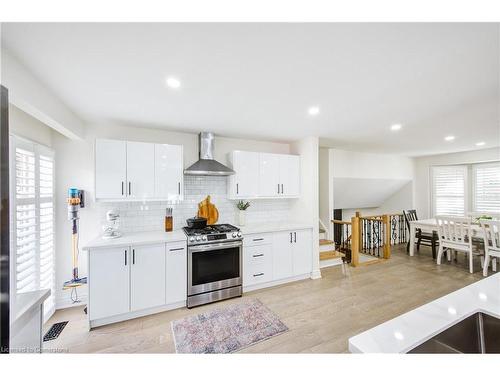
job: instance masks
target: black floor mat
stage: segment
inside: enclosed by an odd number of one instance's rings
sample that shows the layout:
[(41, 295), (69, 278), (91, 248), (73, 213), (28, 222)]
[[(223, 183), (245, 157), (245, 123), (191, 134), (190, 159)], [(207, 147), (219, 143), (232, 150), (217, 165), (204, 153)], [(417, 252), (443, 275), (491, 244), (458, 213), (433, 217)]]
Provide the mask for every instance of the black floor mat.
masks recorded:
[(65, 322), (59, 322), (52, 325), (52, 326), (44, 336), (43, 338), (43, 342), (53, 340), (57, 338), (68, 323), (68, 321), (63, 321)]

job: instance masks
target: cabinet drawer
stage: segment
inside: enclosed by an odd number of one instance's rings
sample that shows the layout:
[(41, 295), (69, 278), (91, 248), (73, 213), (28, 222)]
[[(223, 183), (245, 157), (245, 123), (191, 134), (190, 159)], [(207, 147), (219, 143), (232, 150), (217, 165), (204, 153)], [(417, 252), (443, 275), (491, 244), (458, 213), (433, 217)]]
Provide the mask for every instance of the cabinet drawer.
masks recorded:
[(271, 244), (272, 242), (272, 233), (262, 233), (258, 234), (246, 235), (245, 234), (243, 242), (244, 246), (253, 246), (267, 244)]
[(272, 262), (268, 261), (269, 262), (262, 262), (251, 264), (247, 264), (244, 270), (243, 285), (248, 286), (256, 284), (268, 282), (272, 280)]

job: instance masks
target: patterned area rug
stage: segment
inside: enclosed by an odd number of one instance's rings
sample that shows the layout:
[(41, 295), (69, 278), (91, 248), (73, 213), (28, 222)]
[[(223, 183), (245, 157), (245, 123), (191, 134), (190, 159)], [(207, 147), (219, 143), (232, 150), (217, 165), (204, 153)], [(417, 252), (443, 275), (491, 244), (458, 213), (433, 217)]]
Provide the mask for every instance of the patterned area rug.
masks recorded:
[(234, 352), (282, 333), (288, 331), (288, 327), (270, 310), (257, 299), (249, 299), (243, 302), (219, 308), (193, 316), (186, 317), (172, 322), (171, 325), (177, 353), (229, 353)]

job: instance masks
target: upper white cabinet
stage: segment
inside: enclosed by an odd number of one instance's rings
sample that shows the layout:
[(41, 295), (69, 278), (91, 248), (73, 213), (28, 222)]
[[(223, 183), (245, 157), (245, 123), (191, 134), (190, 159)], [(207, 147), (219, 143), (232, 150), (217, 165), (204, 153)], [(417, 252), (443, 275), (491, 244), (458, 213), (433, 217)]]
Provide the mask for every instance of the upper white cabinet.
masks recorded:
[(155, 192), (157, 197), (169, 200), (181, 200), (183, 197), (183, 147), (178, 145), (158, 144), (154, 144), (155, 152)]
[(127, 193), (129, 198), (144, 199), (153, 198), (155, 194), (155, 145), (150, 143), (136, 142), (127, 142)]
[(259, 181), (259, 153), (240, 151), (234, 151), (229, 154), (229, 166), (236, 172), (234, 175), (230, 175), (228, 179), (228, 184), (229, 196), (236, 199), (241, 198), (253, 198), (258, 197)]
[(111, 199), (125, 199), (127, 193), (126, 189), (127, 177), (126, 175), (127, 171), (126, 142), (122, 141), (102, 139), (96, 140), (95, 155), (95, 176), (96, 198)]
[(297, 198), (300, 194), (300, 156), (296, 155), (279, 154), (238, 151), (234, 151), (229, 154), (228, 158), (229, 162), (236, 173), (228, 178), (228, 183), (229, 199), (272, 198)]
[(176, 145), (159, 144), (102, 139), (97, 139), (95, 150), (95, 173), (96, 199), (111, 200), (153, 200), (157, 199), (168, 200), (181, 200), (183, 196), (183, 147)]

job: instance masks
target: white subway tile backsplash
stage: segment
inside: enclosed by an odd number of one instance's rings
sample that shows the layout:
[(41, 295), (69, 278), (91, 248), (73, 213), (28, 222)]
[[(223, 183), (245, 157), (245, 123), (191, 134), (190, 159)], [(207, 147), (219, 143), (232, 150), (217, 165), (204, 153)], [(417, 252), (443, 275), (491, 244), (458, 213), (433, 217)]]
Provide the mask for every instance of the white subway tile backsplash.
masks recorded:
[[(98, 203), (102, 225), (106, 224), (105, 217), (106, 211), (112, 208), (118, 209), (120, 213), (120, 229), (124, 232), (136, 232), (141, 231), (164, 230), (164, 224), (165, 210), (168, 206), (173, 208), (174, 222), (174, 229), (179, 229), (186, 225), (186, 219), (196, 215), (198, 208), (198, 203), (204, 199), (207, 195), (211, 195), (211, 200), (216, 206), (219, 212), (219, 223), (228, 223), (237, 225), (237, 217), (238, 211), (236, 207), (237, 202), (227, 199), (227, 178), (215, 176), (184, 176), (184, 200), (173, 202), (162, 201), (148, 202), (132, 202)], [(251, 200), (251, 205), (247, 211), (246, 222), (250, 224), (273, 221), (279, 221), (289, 217), (291, 202), (287, 199)]]

